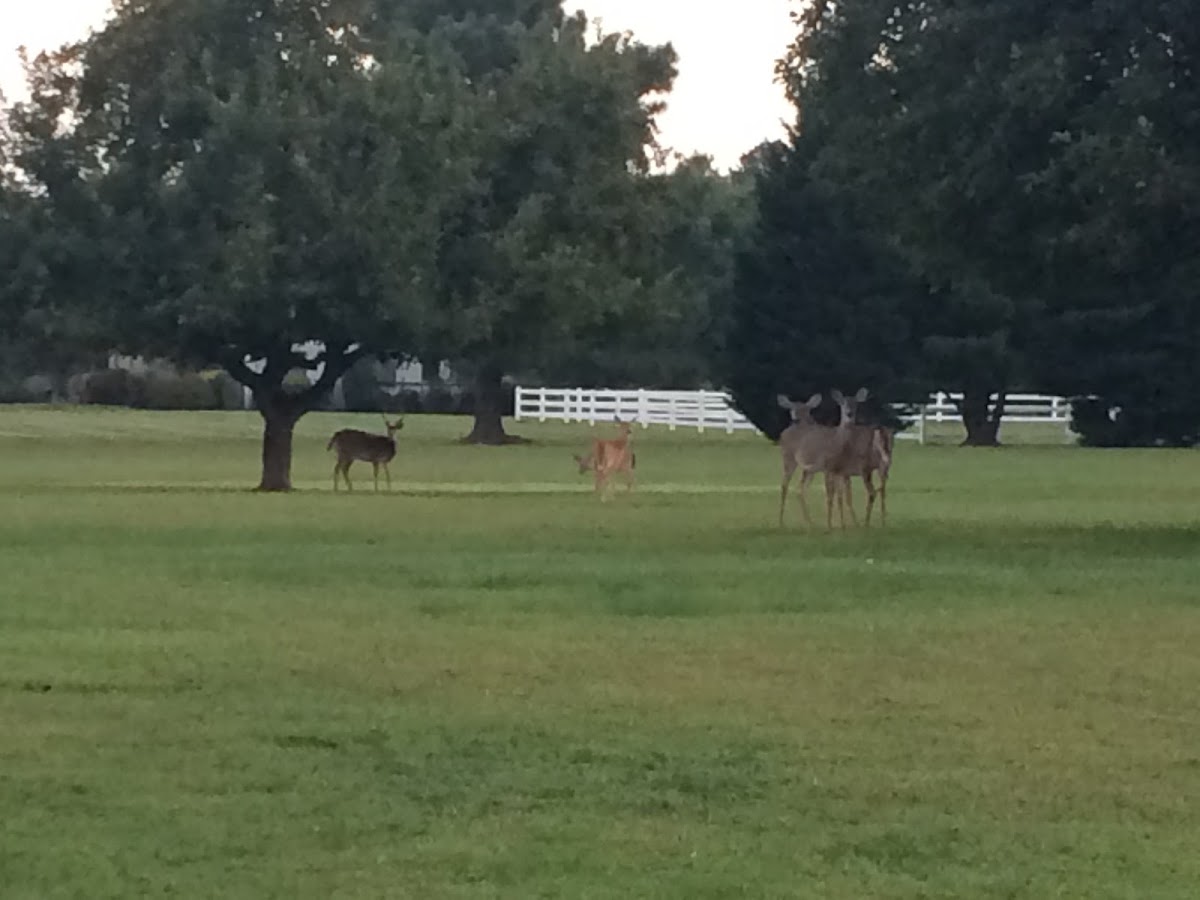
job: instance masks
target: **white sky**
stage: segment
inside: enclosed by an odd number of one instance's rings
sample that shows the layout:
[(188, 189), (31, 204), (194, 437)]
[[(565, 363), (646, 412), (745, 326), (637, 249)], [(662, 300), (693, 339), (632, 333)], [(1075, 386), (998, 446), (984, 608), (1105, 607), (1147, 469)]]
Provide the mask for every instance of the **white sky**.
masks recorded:
[[(681, 152), (708, 152), (722, 168), (737, 164), (740, 155), (765, 139), (783, 136), (782, 120), (791, 122), (793, 111), (785, 101), (781, 87), (773, 83), (773, 63), (783, 53), (794, 31), (789, 18), (790, 0), (740, 0), (735, 4), (713, 0), (566, 0), (567, 9), (583, 6), (590, 18), (600, 18), (606, 31), (630, 30), (645, 43), (672, 42), (680, 58), (680, 72), (665, 115), (660, 120), (662, 142)], [(22, 96), (22, 76), (15, 49), (23, 43), (34, 53), (83, 35), (88, 28), (101, 22), (109, 7), (108, 0), (0, 0), (0, 88), (10, 101)]]

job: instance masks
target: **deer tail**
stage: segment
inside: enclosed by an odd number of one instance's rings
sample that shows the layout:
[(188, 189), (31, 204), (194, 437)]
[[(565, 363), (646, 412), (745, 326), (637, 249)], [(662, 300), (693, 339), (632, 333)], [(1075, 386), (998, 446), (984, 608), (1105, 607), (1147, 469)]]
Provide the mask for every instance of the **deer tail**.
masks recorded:
[(337, 438), (336, 434), (331, 437), (328, 443), (326, 448), (327, 452), (333, 449)]

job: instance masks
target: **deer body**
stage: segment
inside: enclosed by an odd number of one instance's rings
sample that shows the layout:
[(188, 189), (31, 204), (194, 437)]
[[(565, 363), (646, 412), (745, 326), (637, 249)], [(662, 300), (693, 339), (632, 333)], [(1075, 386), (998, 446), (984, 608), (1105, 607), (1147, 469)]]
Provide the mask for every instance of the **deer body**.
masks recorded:
[(635, 480), (634, 471), (636, 464), (636, 456), (630, 447), (631, 423), (618, 421), (619, 429), (619, 437), (612, 439), (594, 439), (590, 454), (586, 456), (574, 455), (580, 472), (593, 471), (595, 480), (595, 493), (603, 500), (607, 500), (607, 486), (613, 474), (620, 473), (625, 480), (627, 493), (633, 490)]
[(780, 495), (779, 524), (783, 524), (786, 499), (790, 482), (798, 468), (801, 472), (801, 478), (797, 491), (803, 515), (809, 527), (813, 524), (807, 505), (805, 492), (808, 484), (817, 472), (825, 473), (827, 527), (832, 529), (832, 516), (834, 496), (837, 492), (837, 485), (831, 474), (842, 453), (847, 431), (845, 422), (835, 427), (817, 424), (812, 418), (812, 411), (821, 403), (821, 394), (814, 394), (807, 402), (797, 404), (782, 394), (777, 397), (779, 405), (791, 413), (793, 422), (781, 435), (779, 440), (783, 469)]
[[(894, 442), (894, 433), (885, 427), (865, 425), (857, 423), (858, 406), (866, 396), (864, 390), (854, 397), (847, 397), (835, 392), (842, 414), (842, 422), (847, 431), (841, 452), (834, 463), (832, 473), (837, 483), (839, 511), (844, 503), (849, 506), (852, 521), (857, 525), (850, 487), (851, 477), (862, 477), (867, 494), (865, 523), (869, 528), (872, 512), (877, 496), (880, 504), (881, 523), (886, 525), (886, 488), (891, 465)], [(875, 473), (879, 474), (880, 484), (877, 490), (873, 480)]]
[(373, 467), (375, 490), (379, 489), (378, 477), (380, 466), (384, 470), (388, 490), (391, 490), (390, 472), (387, 464), (394, 458), (396, 451), (395, 432), (403, 427), (403, 418), (392, 423), (385, 421), (388, 435), (384, 436), (355, 429), (343, 429), (333, 435), (327, 445), (327, 450), (335, 450), (337, 455), (333, 473), (333, 488), (337, 492), (339, 472), (345, 481), (347, 489), (352, 491), (352, 484), (349, 477), (349, 466), (357, 460), (371, 463)]

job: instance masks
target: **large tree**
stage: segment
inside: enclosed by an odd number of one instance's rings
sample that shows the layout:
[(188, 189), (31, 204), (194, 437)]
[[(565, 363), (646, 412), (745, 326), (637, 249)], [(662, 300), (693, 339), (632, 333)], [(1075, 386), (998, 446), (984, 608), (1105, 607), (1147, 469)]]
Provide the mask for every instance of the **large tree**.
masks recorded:
[(1058, 200), (1055, 229), (1040, 242), (1049, 284), (1045, 292), (1046, 320), (1038, 340), (1037, 371), (1047, 388), (1076, 397), (1074, 426), (1085, 442), (1103, 445), (1193, 445), (1200, 441), (1200, 204), (1200, 31), (1193, 4), (1171, 0), (1137, 7), (1114, 4), (1098, 11), (1062, 10), (1053, 36), (1029, 47), (1030, 62), (1062, 73), (1052, 84), (1053, 95), (1064, 112), (1052, 137), (1055, 152), (1035, 182), (1038, 195)]
[[(645, 48), (626, 36), (593, 34), (582, 15), (568, 18), (549, 0), (435, 2), (417, 0), (119, 0), (110, 24), (91, 39), (29, 66), (33, 100), (15, 112), (19, 163), (80, 236), (68, 267), (54, 267), (55, 291), (91, 314), (96, 339), (122, 349), (192, 361), (218, 361), (253, 391), (264, 420), (262, 489), (288, 489), (293, 425), (356, 359), (367, 353), (439, 351), (469, 363), (478, 374), (476, 441), (501, 442), (499, 389), (502, 373), (540, 360), (577, 332), (660, 303), (652, 211), (644, 177), (656, 103), (647, 96), (670, 86), (674, 57), (669, 48)], [(319, 373), (311, 389), (291, 391), (286, 375), (297, 367)]]
[[(918, 274), (945, 300), (927, 331), (929, 353), (968, 395), (964, 413), (978, 443), (993, 440), (997, 420), (979, 416), (988, 395), (1019, 383), (1081, 395), (1103, 394), (1101, 407), (1160, 422), (1162, 439), (1182, 440), (1195, 433), (1200, 414), (1182, 412), (1195, 387), (1185, 376), (1197, 342), (1194, 257), (1197, 161), (1196, 23), (1193, 8), (1180, 0), (1147, 5), (1023, 0), (852, 0), (837, 2), (808, 3), (800, 36), (782, 67), (801, 114), (800, 130), (821, 148), (811, 171), (844, 192), (879, 232), (889, 235)], [(1147, 407), (1163, 410), (1164, 416), (1144, 416)]]
[[(587, 332), (629, 333), (639, 313), (668, 306), (673, 298), (659, 263), (660, 216), (646, 178), (654, 136), (652, 123), (661, 103), (654, 95), (669, 89), (674, 75), (674, 52), (668, 47), (645, 47), (627, 36), (594, 33), (581, 13), (569, 18), (556, 8), (537, 17), (506, 15), (503, 11), (439, 20), (432, 30), (463, 54), (481, 110), (482, 165), (443, 227), (439, 247), (432, 345), (470, 367), (475, 379), (475, 422), (468, 441), (493, 444), (508, 442), (502, 423), (502, 377), (513, 372), (548, 367)], [(516, 4), (516, 12), (527, 11), (528, 4)]]
[[(289, 489), (293, 425), (361, 354), (411, 346), (434, 278), (438, 233), (444, 210), (475, 167), (471, 97), (453, 59), (410, 30), (357, 29), (349, 16), (373, 11), (369, 5), (316, 3), (305, 0), (120, 0), (107, 27), (82, 43), (29, 65), (32, 99), (13, 112), (17, 163), (54, 210), (52, 219), (70, 232), (55, 243), (63, 259), (48, 269), (55, 295), (89, 312), (95, 338), (115, 348), (191, 362), (219, 362), (252, 391), (264, 420), (262, 490)], [(290, 390), (284, 379), (296, 367), (320, 373), (309, 389)], [(306, 343), (320, 352), (299, 352)]]
[(775, 400), (779, 393), (803, 397), (836, 388), (846, 391), (869, 386), (876, 417), (888, 416), (882, 403), (917, 399), (928, 392), (922, 377), (917, 326), (929, 292), (874, 232), (862, 226), (849, 206), (810, 176), (811, 148), (804, 137), (789, 144), (778, 143), (762, 146), (744, 161), (755, 179), (759, 217), (737, 259), (736, 296), (726, 352), (729, 385), (736, 405), (759, 429), (774, 440), (788, 422)]
[(537, 373), (543, 377), (587, 386), (685, 388), (711, 387), (723, 384), (722, 358), (733, 302), (735, 254), (746, 242), (755, 211), (753, 179), (739, 169), (727, 174), (715, 171), (708, 156), (682, 157), (672, 169), (642, 180), (648, 195), (645, 208), (654, 220), (652, 274), (657, 281), (657, 304), (642, 303), (619, 318), (576, 332), (573, 340), (561, 343)]

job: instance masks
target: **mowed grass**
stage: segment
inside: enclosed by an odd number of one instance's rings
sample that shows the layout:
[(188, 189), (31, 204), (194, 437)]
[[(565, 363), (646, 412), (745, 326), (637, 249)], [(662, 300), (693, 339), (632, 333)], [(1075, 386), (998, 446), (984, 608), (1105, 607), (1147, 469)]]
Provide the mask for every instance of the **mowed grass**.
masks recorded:
[(1024, 447), (987, 451), (899, 444), (886, 531), (806, 532), (793, 505), (787, 530), (777, 529), (778, 452), (757, 436), (637, 430), (639, 491), (599, 505), (570, 458), (598, 428), (520, 423), (531, 446), (459, 447), (465, 420), (411, 417), (401, 435), (392, 495), (371, 492), (369, 470), (356, 465), (356, 493), (333, 495), (325, 439), (339, 426), (377, 427), (378, 416), (309, 415), (298, 430), (292, 495), (256, 495), (259, 421), (253, 414), (179, 414), (16, 407), (0, 411), (0, 897), (438, 897), (1195, 898), (1200, 878), (1200, 589), (1200, 453)]

